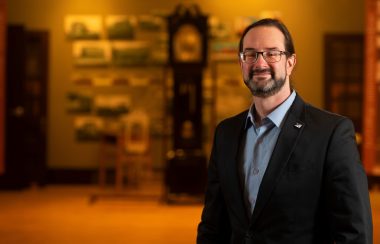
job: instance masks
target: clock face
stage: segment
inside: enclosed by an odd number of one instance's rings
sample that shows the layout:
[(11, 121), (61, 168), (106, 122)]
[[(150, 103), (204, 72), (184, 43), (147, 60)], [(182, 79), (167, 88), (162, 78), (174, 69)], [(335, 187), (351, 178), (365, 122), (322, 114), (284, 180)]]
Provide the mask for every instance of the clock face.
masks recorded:
[(202, 62), (202, 48), (203, 50), (202, 41), (202, 36), (198, 29), (192, 25), (186, 24), (181, 26), (175, 34), (173, 40), (173, 44), (174, 58), (175, 62)]

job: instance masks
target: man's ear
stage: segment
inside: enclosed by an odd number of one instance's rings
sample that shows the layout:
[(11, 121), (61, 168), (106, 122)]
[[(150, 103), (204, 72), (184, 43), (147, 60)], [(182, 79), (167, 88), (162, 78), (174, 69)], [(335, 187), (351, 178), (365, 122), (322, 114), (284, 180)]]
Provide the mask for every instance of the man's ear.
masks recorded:
[(296, 64), (296, 54), (293, 54), (287, 58), (286, 65), (286, 71), (287, 75), (289, 75), (290, 76)]
[(240, 58), (238, 58), (238, 60), (241, 70), (243, 67), (242, 68), (243, 64)]

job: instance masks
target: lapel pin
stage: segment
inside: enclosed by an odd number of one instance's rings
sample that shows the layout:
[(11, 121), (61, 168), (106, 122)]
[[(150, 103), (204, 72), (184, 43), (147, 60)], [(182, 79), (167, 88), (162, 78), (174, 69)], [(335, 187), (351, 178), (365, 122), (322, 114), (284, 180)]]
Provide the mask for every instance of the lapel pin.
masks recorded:
[(299, 129), (300, 128), (303, 126), (302, 124), (297, 122), (294, 126)]

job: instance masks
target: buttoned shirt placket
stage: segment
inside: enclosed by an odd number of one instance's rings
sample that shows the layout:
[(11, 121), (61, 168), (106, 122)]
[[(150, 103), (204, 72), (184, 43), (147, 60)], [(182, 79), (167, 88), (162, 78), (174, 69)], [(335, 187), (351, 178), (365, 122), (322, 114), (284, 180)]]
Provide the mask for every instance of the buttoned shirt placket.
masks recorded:
[(268, 144), (273, 135), (267, 136), (272, 133), (276, 133), (276, 131), (272, 131), (275, 126), (273, 122), (267, 118), (263, 122), (263, 124), (256, 128), (253, 124), (248, 133), (248, 140), (253, 140), (253, 147), (251, 153), (252, 158), (250, 159), (251, 163), (247, 165), (245, 178), (245, 182), (248, 200), (250, 204), (251, 212), (253, 211), (256, 201), (256, 199), (261, 181), (267, 166), (267, 160), (272, 152), (271, 150), (268, 150)]

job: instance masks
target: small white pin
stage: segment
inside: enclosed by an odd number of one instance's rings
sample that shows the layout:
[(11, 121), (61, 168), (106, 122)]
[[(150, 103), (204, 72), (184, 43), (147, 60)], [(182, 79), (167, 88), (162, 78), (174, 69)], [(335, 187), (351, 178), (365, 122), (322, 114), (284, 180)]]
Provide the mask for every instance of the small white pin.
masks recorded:
[(297, 122), (294, 126), (299, 129), (300, 128), (303, 126), (302, 124)]

